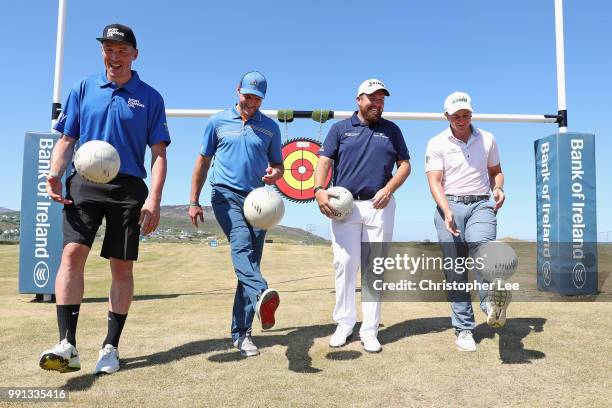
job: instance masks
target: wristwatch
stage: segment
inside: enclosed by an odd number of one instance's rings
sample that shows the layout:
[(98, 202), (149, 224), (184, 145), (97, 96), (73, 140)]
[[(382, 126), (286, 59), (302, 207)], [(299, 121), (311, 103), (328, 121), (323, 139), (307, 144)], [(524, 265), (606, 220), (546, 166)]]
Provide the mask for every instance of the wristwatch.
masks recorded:
[(324, 188), (321, 186), (315, 186), (314, 189), (314, 194), (318, 193), (316, 192), (322, 189)]
[(191, 201), (189, 205), (191, 207), (201, 207), (200, 203), (196, 201)]
[(503, 188), (498, 186), (499, 187), (495, 187), (494, 186), (493, 191), (498, 190), (502, 191), (503, 192), (504, 192)]

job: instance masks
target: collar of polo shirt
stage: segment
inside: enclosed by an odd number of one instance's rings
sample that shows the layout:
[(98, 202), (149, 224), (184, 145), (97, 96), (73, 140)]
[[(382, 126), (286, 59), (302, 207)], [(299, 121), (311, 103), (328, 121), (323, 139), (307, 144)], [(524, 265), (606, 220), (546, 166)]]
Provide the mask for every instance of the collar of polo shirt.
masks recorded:
[[(137, 71), (132, 70), (132, 75), (130, 79), (121, 88), (126, 90), (131, 93), (135, 93), (141, 82), (138, 75)], [(100, 77), (98, 82), (101, 88), (104, 87), (109, 87), (113, 85), (113, 82), (108, 80), (105, 71), (100, 76)]]

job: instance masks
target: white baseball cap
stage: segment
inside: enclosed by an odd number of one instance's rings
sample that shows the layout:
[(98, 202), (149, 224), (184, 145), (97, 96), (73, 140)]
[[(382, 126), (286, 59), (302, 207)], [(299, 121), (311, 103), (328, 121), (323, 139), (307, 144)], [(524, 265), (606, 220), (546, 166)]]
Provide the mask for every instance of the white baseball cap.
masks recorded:
[(473, 113), (471, 98), (468, 93), (456, 91), (450, 94), (445, 100), (444, 105), (445, 112), (451, 115), (462, 109), (466, 109)]
[(391, 96), (389, 92), (386, 88), (383, 82), (377, 79), (373, 78), (374, 79), (369, 79), (362, 82), (358, 89), (357, 96), (358, 98), (361, 94), (365, 94), (369, 95), (379, 90), (383, 89), (387, 96)]

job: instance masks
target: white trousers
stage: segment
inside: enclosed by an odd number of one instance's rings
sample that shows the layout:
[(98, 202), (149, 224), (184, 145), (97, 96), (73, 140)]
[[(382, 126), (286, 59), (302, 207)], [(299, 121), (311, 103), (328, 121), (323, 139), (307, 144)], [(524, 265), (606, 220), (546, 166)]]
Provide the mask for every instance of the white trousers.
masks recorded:
[[(384, 209), (373, 209), (371, 200), (355, 201), (351, 214), (345, 219), (341, 221), (331, 220), (331, 234), (333, 253), (333, 263), (335, 271), (335, 280), (336, 302), (332, 318), (347, 331), (351, 331), (356, 322), (356, 304), (355, 294), (357, 275), (360, 268), (361, 258), (361, 242), (391, 242), (393, 233), (395, 209), (396, 205), (393, 196)], [(360, 335), (372, 335), (377, 336), (381, 315), (381, 302), (362, 302), (362, 310), (363, 318)]]

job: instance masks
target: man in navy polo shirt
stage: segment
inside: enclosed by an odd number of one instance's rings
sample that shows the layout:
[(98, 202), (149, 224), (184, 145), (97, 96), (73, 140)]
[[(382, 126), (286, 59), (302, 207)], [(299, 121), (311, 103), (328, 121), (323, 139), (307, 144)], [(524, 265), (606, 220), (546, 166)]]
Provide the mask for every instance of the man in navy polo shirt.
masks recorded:
[[(352, 334), (356, 319), (355, 296), (356, 278), (361, 262), (361, 242), (387, 242), (392, 240), (395, 206), (393, 194), (404, 182), (410, 174), (409, 154), (401, 131), (398, 126), (382, 117), (385, 99), (390, 93), (379, 79), (368, 79), (359, 86), (356, 99), (358, 109), (351, 118), (335, 123), (331, 128), (319, 153), (320, 157), (315, 172), (315, 196), (321, 212), (331, 219), (332, 244), (334, 257), (336, 300), (333, 316), (338, 325), (330, 340), (330, 347), (341, 347)], [(321, 187), (332, 164), (334, 169), (334, 185), (347, 188), (353, 195), (355, 201), (351, 214), (345, 219), (338, 221), (332, 218), (334, 210), (330, 203), (327, 191)], [(369, 352), (380, 352), (382, 348), (377, 338), (381, 309), (380, 302), (362, 301), (363, 322), (360, 331), (360, 338), (365, 350)], [(398, 170), (393, 174), (394, 165)]]
[(232, 108), (212, 116), (205, 129), (200, 152), (196, 160), (192, 178), (189, 215), (193, 224), (197, 227), (198, 219), (203, 222), (203, 211), (199, 203), (199, 196), (212, 163), (209, 180), (212, 186), (211, 204), (216, 218), (230, 242), (232, 262), (238, 281), (233, 307), (231, 333), (233, 343), (244, 357), (259, 355), (258, 350), (251, 338), (252, 324), (255, 313), (261, 321), (263, 329), (269, 329), (275, 324), (274, 313), (279, 304), (279, 294), (273, 289), (269, 289), (260, 269), (266, 231), (248, 225), (243, 212), (244, 201), (249, 192), (266, 184), (271, 185), (283, 175), (280, 131), (278, 125), (259, 110), (267, 90), (267, 79), (259, 72), (253, 71), (244, 75), (237, 87), (238, 103)]
[[(94, 374), (113, 373), (119, 369), (118, 343), (133, 296), (133, 264), (138, 256), (139, 234), (147, 235), (157, 228), (160, 216), (160, 203), (166, 175), (166, 147), (170, 142), (163, 99), (157, 91), (139, 79), (137, 72), (130, 69), (138, 54), (136, 39), (130, 28), (119, 24), (113, 24), (104, 28), (102, 37), (96, 39), (101, 42), (105, 72), (85, 78), (71, 90), (55, 129), (62, 134), (53, 151), (47, 182), (47, 191), (52, 199), (64, 204), (64, 248), (55, 286), (60, 343), (42, 354), (39, 363), (43, 369), (64, 372), (80, 370), (80, 361), (76, 346), (76, 327), (84, 289), (84, 266), (101, 221), (106, 218), (106, 230), (101, 252), (102, 257), (109, 259), (112, 278), (109, 301), (108, 330), (100, 351)], [(103, 140), (114, 146), (120, 155), (121, 163), (118, 176), (107, 184), (93, 184), (74, 172), (66, 181), (66, 197), (62, 196), (62, 176), (72, 158), (74, 146), (91, 140)], [(150, 193), (143, 179), (147, 175), (144, 164), (146, 146), (151, 148), (151, 188)]]

